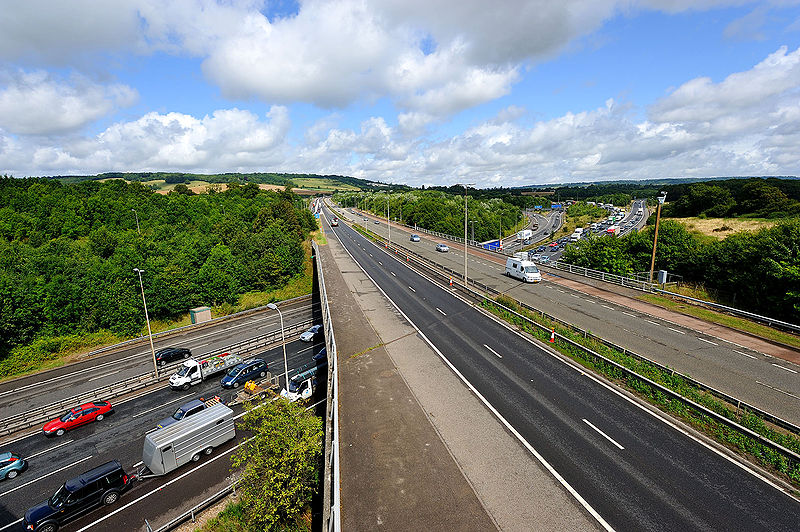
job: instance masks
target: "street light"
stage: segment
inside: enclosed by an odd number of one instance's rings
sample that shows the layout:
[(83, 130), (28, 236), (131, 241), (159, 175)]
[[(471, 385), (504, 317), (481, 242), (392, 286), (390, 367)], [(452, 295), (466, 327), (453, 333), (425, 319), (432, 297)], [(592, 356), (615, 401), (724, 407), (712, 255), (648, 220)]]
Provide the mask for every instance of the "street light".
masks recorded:
[(158, 371), (155, 354), (153, 342), (152, 333), (149, 321), (149, 317), (147, 309), (145, 296), (143, 286), (142, 275), (145, 271), (137, 268), (133, 268), (133, 271), (137, 272), (139, 277), (146, 320), (148, 331), (149, 338), (153, 360), (155, 376), (157, 381), (159, 376)]
[(657, 211), (657, 216), (654, 234), (654, 239), (649, 280), (651, 284), (653, 281), (654, 267), (656, 248), (658, 232), (660, 216), (661, 207), (665, 201), (667, 193), (663, 191), (661, 192), (662, 196), (657, 197), (658, 202)]
[(137, 230), (138, 233), (141, 234), (140, 232), (140, 228), (139, 224), (138, 215), (135, 209), (131, 209), (134, 213), (136, 218)]
[(470, 220), (471, 228), (471, 239), (474, 243), (475, 240), (474, 233), (474, 226), (475, 220)]
[(288, 365), (286, 353), (286, 347), (284, 329), (284, 324), (281, 311), (274, 303), (268, 303), (267, 308), (278, 311), (281, 325), (282, 341), (283, 347), (283, 351), (285, 367), (285, 384), (287, 392), (289, 388), (288, 373)]
[(468, 220), (467, 199), (467, 186), (474, 186), (474, 183), (458, 183), (457, 186), (464, 186), (465, 190), (464, 198), (465, 200), (465, 212), (464, 235), (464, 285), (466, 289), (467, 283), (467, 256), (468, 252), (467, 243), (467, 224)]
[(389, 197), (387, 194), (387, 228), (388, 232), (387, 243), (386, 249), (387, 247), (387, 250), (391, 242), (391, 228), (389, 216)]

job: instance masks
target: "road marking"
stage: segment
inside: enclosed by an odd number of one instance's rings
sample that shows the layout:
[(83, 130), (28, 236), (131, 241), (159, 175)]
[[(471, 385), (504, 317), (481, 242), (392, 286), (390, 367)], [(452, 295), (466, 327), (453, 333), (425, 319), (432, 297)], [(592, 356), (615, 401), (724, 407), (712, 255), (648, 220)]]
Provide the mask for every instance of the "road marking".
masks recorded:
[(602, 304), (601, 303), (601, 307), (611, 310), (615, 310), (612, 307)]
[(734, 352), (744, 356), (748, 357), (752, 359), (756, 359), (758, 357), (742, 352), (737, 350), (733, 350)]
[(568, 294), (572, 297), (579, 298), (579, 296), (575, 294)]
[(624, 447), (618, 443), (586, 419), (584, 417), (583, 421), (592, 428), (621, 450), (624, 450)]
[(669, 327), (667, 328), (675, 332), (682, 334), (686, 334), (685, 332), (671, 327)]
[(38, 477), (24, 484), (22, 484), (0, 494), (0, 498), (1, 497), (45, 478), (55, 474), (65, 469), (72, 467), (77, 464), (83, 462), (93, 457), (89, 456), (82, 459), (72, 462), (68, 465), (46, 474), (38, 476)]
[(760, 385), (781, 393), (785, 394), (786, 395), (800, 400), (800, 396), (791, 393), (770, 385), (757, 381), (755, 382)]
[(117, 370), (115, 371), (98, 376), (88, 379), (87, 383), (88, 382), (95, 380), (101, 379), (118, 373), (122, 370)]
[(436, 310), (444, 316), (448, 315), (447, 314), (439, 308), (437, 307), (436, 306)]
[(390, 272), (392, 276), (395, 276), (396, 278), (396, 274), (394, 272)]
[(132, 466), (132, 468), (136, 468), (142, 465), (143, 465), (143, 461), (140, 461), (138, 462)]
[(413, 287), (409, 286), (409, 288), (412, 292), (416, 292), (416, 291)]
[(659, 326), (660, 324), (650, 320), (645, 320), (647, 319), (643, 320), (649, 323), (654, 325)]
[(499, 358), (503, 358), (502, 356), (490, 347), (488, 345), (484, 344), (484, 346), (487, 349)]
[(75, 440), (69, 440), (55, 446), (45, 450), (35, 453), (32, 455), (25, 457), (26, 460), (29, 460), (35, 457), (51, 451), (57, 448), (61, 447), (70, 443), (74, 441)]
[(711, 344), (716, 346), (720, 344), (718, 344), (709, 340), (707, 340), (703, 338), (697, 337), (698, 340)]
[(789, 368), (787, 368), (778, 364), (772, 363), (772, 365), (779, 368), (792, 373), (798, 373), (798, 372)]
[(146, 414), (155, 410), (157, 410), (167, 405), (184, 399), (195, 394), (188, 394), (179, 397), (171, 401), (169, 401), (158, 406), (133, 415), (131, 417), (135, 418)]
[(637, 316), (633, 314), (626, 312), (623, 311), (622, 313), (631, 317), (632, 317), (636, 318)]
[(19, 523), (22, 523), (23, 519), (24, 518), (19, 518), (18, 520), (8, 524), (0, 528), (0, 532), (1, 531), (5, 530)]
[(559, 292), (562, 293), (566, 293), (566, 292), (560, 289), (555, 289)]

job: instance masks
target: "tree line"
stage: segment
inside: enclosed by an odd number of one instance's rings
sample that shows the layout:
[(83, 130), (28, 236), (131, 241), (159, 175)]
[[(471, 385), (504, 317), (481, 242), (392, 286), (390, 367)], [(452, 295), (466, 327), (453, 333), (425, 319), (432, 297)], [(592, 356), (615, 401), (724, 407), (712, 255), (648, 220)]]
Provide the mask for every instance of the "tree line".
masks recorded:
[[(662, 219), (659, 228), (655, 270), (663, 269), (682, 276), (684, 281), (700, 284), (718, 293), (723, 302), (750, 311), (800, 324), (800, 220), (794, 219), (784, 221), (773, 227), (753, 232), (741, 231), (718, 241), (690, 233), (682, 223)], [(653, 244), (654, 226), (650, 225), (642, 231), (617, 238), (589, 238), (566, 248), (562, 260), (577, 265), (621, 275), (649, 271)]]
[(663, 212), (664, 216), (683, 217), (693, 216), (710, 217), (753, 217), (784, 218), (800, 215), (800, 180), (771, 178), (749, 178), (687, 184), (673, 185), (665, 188), (669, 202), (665, 204)]
[(193, 306), (235, 303), (244, 292), (275, 289), (303, 271), (305, 253), (303, 243), (317, 223), (300, 198), (289, 191), (261, 191), (256, 184), (229, 184), (227, 191), (196, 195), (186, 190), (156, 195), (140, 183), (117, 180), (64, 184), (58, 180), (34, 178), (0, 178), (0, 360), (13, 348), (43, 337), (109, 330), (120, 335), (136, 335), (144, 325), (143, 303), (135, 267), (144, 270), (144, 287), (151, 319), (169, 318), (184, 314)]

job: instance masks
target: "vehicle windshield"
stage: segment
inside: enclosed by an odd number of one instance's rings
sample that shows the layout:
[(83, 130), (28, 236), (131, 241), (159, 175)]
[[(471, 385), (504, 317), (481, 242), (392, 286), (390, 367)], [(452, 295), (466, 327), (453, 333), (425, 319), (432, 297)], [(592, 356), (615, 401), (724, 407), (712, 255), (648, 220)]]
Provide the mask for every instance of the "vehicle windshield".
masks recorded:
[(49, 505), (54, 508), (61, 507), (71, 493), (62, 485), (49, 500)]
[(297, 382), (293, 379), (291, 379), (289, 385), (289, 391), (293, 393), (295, 393), (299, 390), (301, 382), (303, 381)]
[(182, 377), (186, 376), (189, 372), (191, 368), (192, 367), (184, 365), (178, 370), (177, 375)]
[(185, 411), (181, 408), (179, 408), (173, 413), (172, 418), (173, 418), (177, 420), (181, 420), (186, 415), (186, 411)]
[(227, 376), (234, 377), (238, 376), (242, 369), (237, 366), (237, 367), (232, 368), (227, 372)]
[(525, 272), (528, 273), (537, 273), (538, 271), (538, 269), (534, 266), (526, 266), (525, 268)]
[(71, 410), (67, 412), (62, 416), (61, 415), (60, 421), (64, 422), (68, 421), (73, 418), (73, 413)]

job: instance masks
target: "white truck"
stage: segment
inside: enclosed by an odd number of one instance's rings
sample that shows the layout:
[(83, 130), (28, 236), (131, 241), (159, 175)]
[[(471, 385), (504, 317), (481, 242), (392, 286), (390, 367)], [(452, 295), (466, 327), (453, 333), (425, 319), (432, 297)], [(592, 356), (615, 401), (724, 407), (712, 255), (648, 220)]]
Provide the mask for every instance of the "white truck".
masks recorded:
[(524, 229), (526, 230), (522, 230), (517, 233), (517, 239), (518, 241), (522, 241), (529, 240), (533, 235), (533, 231), (529, 229)]
[(181, 421), (148, 433), (144, 439), (142, 463), (155, 476), (164, 475), (187, 463), (198, 461), (203, 454), (208, 455), (212, 453), (213, 449), (235, 437), (235, 429), (232, 410), (223, 404), (219, 403)]
[(175, 390), (186, 390), (192, 385), (197, 384), (205, 380), (209, 377), (227, 370), (243, 361), (241, 357), (228, 353), (224, 353), (197, 360), (193, 359), (184, 361), (177, 372), (170, 377), (169, 382), (171, 388)]
[(326, 366), (317, 366), (293, 376), (290, 380), (288, 389), (282, 389), (280, 395), (292, 402), (300, 400), (308, 400), (312, 396), (316, 389), (317, 381), (317, 374), (320, 367), (328, 367)]

